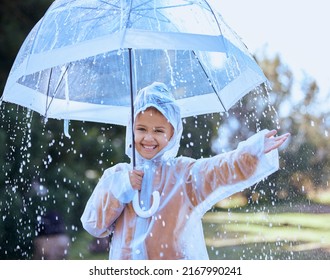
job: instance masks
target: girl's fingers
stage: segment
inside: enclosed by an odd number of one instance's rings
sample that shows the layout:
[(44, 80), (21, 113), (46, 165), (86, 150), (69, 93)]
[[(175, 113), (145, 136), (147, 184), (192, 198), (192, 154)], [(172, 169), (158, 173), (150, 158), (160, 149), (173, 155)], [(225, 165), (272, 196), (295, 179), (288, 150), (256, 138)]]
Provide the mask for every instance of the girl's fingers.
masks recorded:
[(129, 171), (129, 176), (131, 184), (134, 189), (140, 190), (141, 188), (144, 172), (140, 170), (131, 170), (133, 171)]
[[(265, 151), (263, 152), (267, 153), (271, 151), (280, 147), (287, 139), (290, 135), (290, 133), (287, 133), (280, 136), (274, 137), (272, 137), (274, 131), (267, 133), (266, 136), (267, 138), (265, 138)], [(267, 136), (268, 134), (268, 137)]]
[(274, 138), (275, 142), (276, 142), (280, 145), (284, 143), (290, 135), (291, 134), (287, 133), (285, 134)]
[(137, 176), (142, 177), (143, 177), (144, 173), (142, 170), (133, 170), (133, 171)]
[(285, 139), (285, 140), (292, 134), (288, 133), (286, 133), (280, 136)]
[(131, 178), (132, 177), (138, 177), (143, 178), (144, 172), (140, 170), (133, 170), (129, 172)]
[(274, 129), (270, 131), (265, 134), (265, 137), (270, 138), (276, 135), (277, 131), (277, 130)]

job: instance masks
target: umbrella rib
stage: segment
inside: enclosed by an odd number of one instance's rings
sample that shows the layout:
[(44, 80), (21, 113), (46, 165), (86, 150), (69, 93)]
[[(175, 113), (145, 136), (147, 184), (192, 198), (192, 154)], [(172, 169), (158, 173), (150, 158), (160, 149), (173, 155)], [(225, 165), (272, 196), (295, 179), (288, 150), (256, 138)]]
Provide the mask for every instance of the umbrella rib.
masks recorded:
[(150, 7), (141, 8), (139, 7), (144, 7), (147, 3), (154, 2), (152, 1), (146, 1), (134, 7), (131, 7), (130, 12), (134, 13), (137, 15), (139, 15), (144, 18), (155, 19), (154, 17), (148, 16), (147, 15), (147, 14), (140, 13), (145, 11), (147, 12), (151, 10), (156, 10), (156, 12), (163, 18), (161, 19), (156, 19), (159, 20), (159, 21), (168, 23), (171, 21), (162, 14), (158, 12), (158, 10), (169, 9), (178, 7), (182, 7), (191, 6), (192, 4), (191, 2), (186, 4), (177, 5), (159, 6), (155, 8), (157, 9)]
[(61, 83), (66, 72), (67, 72), (70, 65), (70, 63), (63, 72), (59, 80), (55, 89), (54, 88), (54, 93), (48, 105), (48, 101), (50, 89), (50, 81), (52, 74), (52, 68), (49, 77), (49, 79), (47, 91), (46, 106), (46, 110), (45, 114), (47, 117), (47, 112), (49, 109), (55, 96), (56, 96), (57, 91)]
[(217, 92), (217, 91), (208, 75), (206, 71), (198, 57), (196, 53), (194, 52), (196, 51), (192, 51), (192, 54), (193, 52), (195, 58), (202, 69), (213, 90), (217, 97), (221, 105), (225, 111), (226, 113), (227, 111), (227, 110), (222, 101), (220, 97)]
[[(223, 35), (221, 27), (216, 15), (215, 14), (212, 8), (208, 2), (206, 1), (204, 1), (205, 3), (208, 7), (213, 16), (216, 23), (218, 27), (220, 34)], [(226, 56), (228, 56), (227, 48), (227, 44), (225, 43), (224, 36), (221, 36), (223, 43), (224, 46), (226, 51), (225, 54), (226, 52)]]
[[(190, 2), (190, 3), (185, 4), (170, 5), (164, 6), (160, 6), (156, 8), (158, 9), (169, 9), (179, 7), (183, 7), (190, 6), (192, 5), (191, 1), (187, 1)], [(138, 11), (147, 10), (151, 10), (151, 8), (145, 8), (141, 9), (138, 7), (143, 6), (146, 4), (144, 3), (153, 2), (151, 1), (146, 1), (146, 2), (139, 5), (135, 7), (134, 6), (134, 10), (140, 10)]]
[(47, 119), (47, 112), (49, 108), (48, 103), (49, 94), (50, 90), (50, 82), (52, 74), (52, 70), (53, 71), (51, 67), (50, 72), (47, 88), (46, 97), (45, 116)]

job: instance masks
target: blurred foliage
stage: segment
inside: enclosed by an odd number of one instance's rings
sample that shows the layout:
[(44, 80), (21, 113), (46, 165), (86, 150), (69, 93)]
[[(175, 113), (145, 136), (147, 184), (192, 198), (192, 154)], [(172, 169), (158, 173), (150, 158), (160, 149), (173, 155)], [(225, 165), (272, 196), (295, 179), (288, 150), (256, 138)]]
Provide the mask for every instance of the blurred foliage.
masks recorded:
[[(321, 101), (318, 97), (319, 91), (316, 81), (307, 75), (297, 90), (294, 86), (294, 77), (288, 66), (281, 61), (278, 55), (271, 59), (265, 57), (259, 62), (270, 83), (268, 87), (261, 87), (256, 91), (244, 97), (231, 111), (220, 127), (219, 136), (214, 144), (215, 150), (219, 152), (235, 148), (240, 141), (252, 135), (256, 131), (264, 129), (277, 129), (279, 134), (290, 132), (291, 136), (287, 144), (280, 149), (280, 171), (272, 175), (268, 179), (245, 191), (246, 196), (252, 201), (273, 203), (298, 200), (304, 197), (310, 199), (325, 190), (330, 191), (329, 184), (329, 176), (330, 156), (328, 152), (330, 148), (329, 134), (330, 126), (330, 112), (319, 111)], [(223, 134), (226, 138), (225, 144), (221, 144)]]
[[(63, 121), (45, 120), (36, 113), (12, 104), (2, 103), (0, 114), (0, 138), (1, 144), (0, 163), (1, 169), (0, 182), (0, 259), (31, 259), (33, 255), (33, 240), (36, 235), (35, 227), (38, 217), (52, 210), (57, 210), (64, 218), (72, 242), (76, 242), (78, 233), (81, 229), (80, 218), (86, 202), (103, 171), (110, 166), (129, 159), (125, 156), (125, 127), (103, 124), (71, 121), (70, 126), (70, 139), (63, 135)], [(196, 158), (210, 156), (220, 152), (236, 148), (237, 144), (257, 131), (266, 128), (278, 128), (280, 134), (289, 130), (292, 134), (290, 142), (281, 153), (281, 170), (250, 190), (245, 192), (250, 201), (261, 200), (273, 203), (280, 200), (295, 199), (328, 187), (329, 177), (329, 138), (328, 134), (330, 122), (329, 114), (316, 111), (318, 90), (317, 83), (308, 77), (302, 85), (301, 91), (303, 98), (296, 102), (292, 88), (294, 78), (288, 67), (284, 66), (278, 56), (272, 59), (265, 58), (260, 62), (271, 83), (272, 91), (263, 86), (242, 100), (227, 114), (215, 114), (184, 119), (184, 131), (179, 154)], [(3, 0), (0, 12), (0, 90), (2, 91), (9, 72), (20, 46), (30, 30), (41, 17), (52, 1), (46, 0)], [(285, 104), (289, 111), (282, 117), (281, 113)]]
[(48, 8), (53, 1), (49, 0), (1, 0), (0, 19), (0, 90), (2, 93), (4, 86), (6, 78), (7, 80), (8, 73), (12, 65), (18, 51), (21, 45), (28, 33)]
[(124, 156), (124, 137), (125, 127), (120, 127), (93, 123), (71, 122), (70, 127), (71, 139), (65, 137), (63, 133), (63, 122), (55, 120), (46, 121), (36, 113), (12, 104), (2, 104), (0, 127), (0, 136), (3, 141), (0, 157), (0, 165), (2, 166), (0, 196), (0, 215), (3, 221), (0, 225), (0, 259), (20, 259), (30, 258), (33, 248), (32, 241), (36, 234), (35, 230), (37, 219), (49, 211), (55, 210), (63, 216), (67, 226), (67, 231), (75, 242), (75, 233), (81, 229), (80, 218), (86, 202), (104, 169), (120, 161), (128, 160)]

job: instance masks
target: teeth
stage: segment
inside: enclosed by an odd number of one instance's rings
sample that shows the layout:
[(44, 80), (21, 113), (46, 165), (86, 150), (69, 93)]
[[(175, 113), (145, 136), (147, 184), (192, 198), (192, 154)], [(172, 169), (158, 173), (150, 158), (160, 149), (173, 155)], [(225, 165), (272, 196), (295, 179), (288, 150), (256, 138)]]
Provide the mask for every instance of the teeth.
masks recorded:
[(144, 148), (150, 150), (155, 149), (156, 146), (143, 146)]

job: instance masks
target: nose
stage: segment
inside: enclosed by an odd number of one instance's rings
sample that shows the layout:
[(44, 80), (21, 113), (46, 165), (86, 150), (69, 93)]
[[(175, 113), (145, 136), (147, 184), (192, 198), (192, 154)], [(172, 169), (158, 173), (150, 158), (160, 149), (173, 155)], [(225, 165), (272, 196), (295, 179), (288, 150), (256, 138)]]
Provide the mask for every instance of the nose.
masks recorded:
[(147, 141), (152, 141), (153, 139), (152, 135), (150, 133), (146, 133), (144, 137), (144, 140)]

